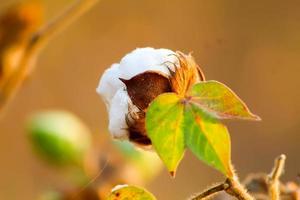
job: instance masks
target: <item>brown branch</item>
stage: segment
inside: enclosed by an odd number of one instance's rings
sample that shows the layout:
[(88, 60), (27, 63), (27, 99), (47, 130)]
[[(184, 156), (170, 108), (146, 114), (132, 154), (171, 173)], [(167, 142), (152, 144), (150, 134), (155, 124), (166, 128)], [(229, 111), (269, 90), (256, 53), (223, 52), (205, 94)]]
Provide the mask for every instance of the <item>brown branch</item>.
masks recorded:
[(196, 195), (189, 200), (200, 200), (208, 197), (217, 193), (221, 191), (224, 191), (230, 195), (237, 198), (239, 200), (254, 200), (254, 199), (241, 184), (236, 176), (232, 178), (227, 178), (225, 182), (215, 186), (201, 193)]
[(236, 176), (232, 178), (228, 178), (226, 181), (226, 184), (227, 182), (229, 186), (227, 190), (225, 190), (228, 194), (235, 197), (240, 200), (254, 200), (254, 199), (247, 191), (244, 187), (239, 181), (237, 177), (238, 176)]
[(237, 175), (232, 164), (230, 164), (230, 172), (227, 178), (224, 183), (220, 184), (209, 189), (191, 198), (191, 200), (199, 200), (205, 198), (214, 194), (221, 191), (225, 191), (228, 194), (232, 196), (237, 198), (239, 200), (254, 200), (254, 199), (247, 191), (244, 186), (240, 183)]
[(272, 171), (269, 175), (267, 179), (269, 195), (271, 200), (279, 200), (280, 198), (280, 181), (279, 179), (283, 172), (286, 158), (286, 156), (282, 154), (275, 160), (274, 167)]
[(191, 200), (200, 200), (215, 194), (221, 191), (227, 190), (226, 189), (230, 186), (226, 183), (227, 182), (216, 185), (211, 188), (210, 188), (199, 194), (197, 194), (194, 196), (189, 199)]
[(18, 65), (18, 70), (13, 74), (11, 76), (0, 88), (0, 112), (7, 103), (15, 94), (23, 82), (26, 77), (31, 73), (35, 65), (36, 59), (40, 52), (48, 43), (55, 35), (61, 32), (69, 25), (87, 11), (99, 1), (97, 0), (78, 0), (59, 15), (43, 27), (32, 36), (27, 45), (23, 56)]

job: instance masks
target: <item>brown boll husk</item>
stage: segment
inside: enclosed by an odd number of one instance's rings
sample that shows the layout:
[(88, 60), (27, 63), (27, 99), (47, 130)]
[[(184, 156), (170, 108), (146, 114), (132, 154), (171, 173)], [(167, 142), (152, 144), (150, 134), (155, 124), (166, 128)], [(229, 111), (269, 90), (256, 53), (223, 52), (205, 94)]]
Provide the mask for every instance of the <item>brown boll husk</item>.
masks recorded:
[(147, 109), (150, 103), (159, 95), (163, 93), (170, 92), (171, 92), (171, 87), (169, 79), (165, 76), (158, 73), (156, 72), (148, 71), (143, 73), (139, 74), (128, 80), (127, 80), (120, 78), (121, 81), (126, 85), (127, 91), (128, 94), (133, 104), (141, 110), (143, 110)]

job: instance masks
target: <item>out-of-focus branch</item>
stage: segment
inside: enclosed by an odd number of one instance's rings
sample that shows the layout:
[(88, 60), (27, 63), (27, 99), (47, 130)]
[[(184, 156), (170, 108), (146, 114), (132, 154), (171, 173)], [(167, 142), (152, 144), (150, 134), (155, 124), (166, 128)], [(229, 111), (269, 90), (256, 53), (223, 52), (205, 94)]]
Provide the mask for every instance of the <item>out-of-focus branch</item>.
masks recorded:
[(279, 179), (283, 172), (286, 158), (286, 156), (282, 154), (275, 160), (274, 167), (272, 171), (269, 175), (267, 179), (269, 194), (271, 200), (279, 200), (280, 198), (280, 181)]
[(46, 25), (39, 30), (33, 37), (31, 42), (31, 46), (37, 46), (41, 47), (47, 43), (54, 36), (58, 33), (62, 32), (65, 28), (77, 19), (83, 14), (95, 5), (99, 0), (78, 0), (71, 5), (65, 10)]
[(100, 0), (78, 0), (75, 2), (59, 15), (51, 21), (44, 26), (34, 34), (32, 36), (25, 48), (24, 53), (18, 64), (17, 70), (0, 86), (0, 111), (2, 111), (8, 101), (12, 98), (19, 88), (23, 82), (26, 77), (31, 73), (35, 65), (36, 59), (40, 52), (54, 36), (62, 31), (69, 25), (96, 4)]

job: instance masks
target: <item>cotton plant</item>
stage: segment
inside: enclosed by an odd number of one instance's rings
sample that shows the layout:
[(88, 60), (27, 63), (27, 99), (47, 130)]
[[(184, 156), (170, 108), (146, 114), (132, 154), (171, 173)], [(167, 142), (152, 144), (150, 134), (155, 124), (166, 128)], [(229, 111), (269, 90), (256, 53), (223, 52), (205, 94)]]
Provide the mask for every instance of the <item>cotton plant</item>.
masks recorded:
[[(192, 198), (193, 199), (201, 199), (216, 192), (223, 191), (239, 199), (253, 199), (239, 181), (231, 161), (231, 149), (230, 136), (227, 128), (221, 121), (227, 119), (237, 119), (259, 121), (260, 117), (252, 113), (243, 101), (227, 86), (217, 81), (206, 79), (200, 67), (195, 61), (192, 55), (166, 49), (156, 49), (148, 47), (136, 49), (124, 56), (119, 63), (115, 63), (105, 71), (100, 79), (97, 92), (102, 98), (107, 108), (109, 119), (108, 128), (114, 139), (127, 140), (142, 148), (154, 150), (159, 156), (172, 176), (174, 177), (179, 164), (184, 156), (186, 149), (190, 149), (200, 160), (221, 172), (226, 177), (224, 182)], [(285, 157), (281, 155), (279, 165), (281, 167)], [(275, 170), (278, 179), (282, 170)], [(277, 191), (279, 187), (275, 186), (273, 191)], [(115, 196), (115, 191), (111, 194)]]

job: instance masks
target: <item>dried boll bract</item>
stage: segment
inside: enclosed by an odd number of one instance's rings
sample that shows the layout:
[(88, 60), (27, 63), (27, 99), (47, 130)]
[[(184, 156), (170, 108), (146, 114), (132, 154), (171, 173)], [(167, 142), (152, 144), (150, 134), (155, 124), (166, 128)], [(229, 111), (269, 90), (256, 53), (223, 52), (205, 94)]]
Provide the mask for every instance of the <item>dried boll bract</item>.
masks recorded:
[(205, 80), (204, 74), (203, 73), (200, 68), (196, 63), (194, 59), (191, 55), (192, 54), (186, 55), (181, 52), (177, 51), (176, 53), (176, 57), (178, 58), (179, 63), (178, 65), (174, 65), (175, 70), (169, 69), (171, 75), (170, 79), (170, 83), (172, 88), (172, 91), (180, 95), (184, 96), (189, 89), (197, 82)]
[(182, 96), (185, 95), (192, 85), (200, 81), (204, 80), (204, 76), (201, 70), (190, 54), (186, 55), (180, 52), (176, 52), (166, 49), (140, 48), (128, 54), (123, 58), (119, 64), (113, 64), (110, 68), (105, 71), (100, 80), (97, 90), (105, 102), (109, 115), (109, 130), (114, 138), (128, 139), (137, 144), (144, 146), (150, 146), (151, 142), (147, 135), (145, 127), (145, 118), (147, 109), (150, 103), (160, 94), (170, 92), (174, 92)]

